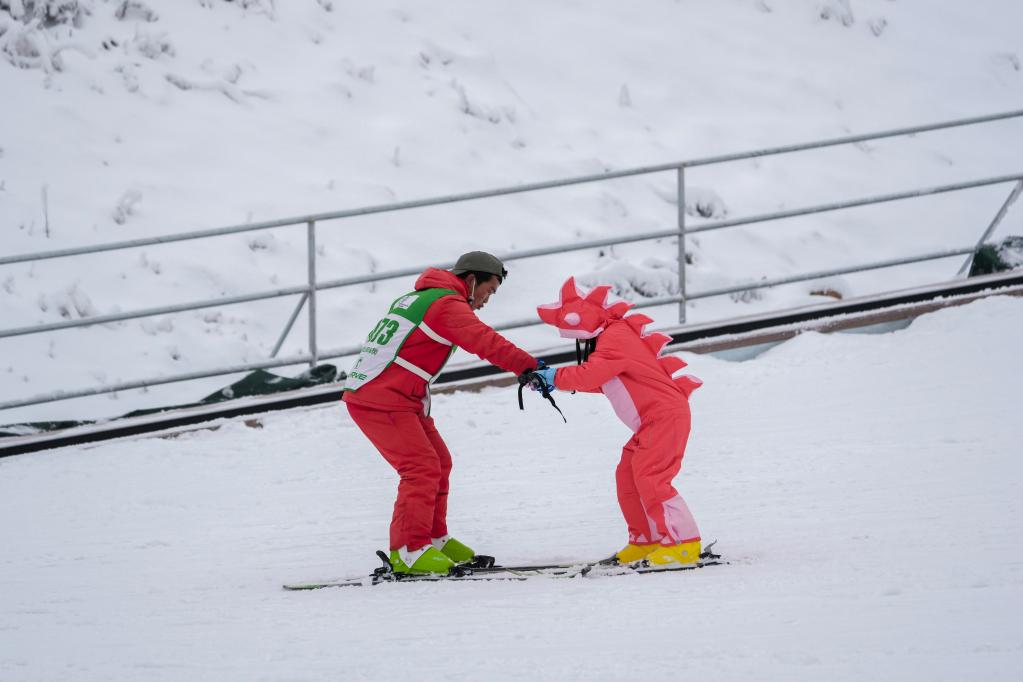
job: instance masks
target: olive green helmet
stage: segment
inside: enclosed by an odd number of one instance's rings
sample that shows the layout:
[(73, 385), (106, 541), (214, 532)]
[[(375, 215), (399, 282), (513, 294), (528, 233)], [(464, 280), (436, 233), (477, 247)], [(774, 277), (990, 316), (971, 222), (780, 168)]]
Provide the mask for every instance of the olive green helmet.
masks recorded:
[(451, 271), (454, 275), (460, 275), (469, 272), (480, 272), (498, 276), (502, 281), (507, 276), (507, 272), (501, 260), (495, 256), (489, 253), (481, 251), (471, 251), (460, 256)]

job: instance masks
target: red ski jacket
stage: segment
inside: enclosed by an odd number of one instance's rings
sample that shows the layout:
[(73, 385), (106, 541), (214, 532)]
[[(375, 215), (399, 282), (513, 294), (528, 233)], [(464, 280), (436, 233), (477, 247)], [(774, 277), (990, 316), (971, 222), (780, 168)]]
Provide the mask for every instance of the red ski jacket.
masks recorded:
[[(479, 319), (469, 305), (467, 288), (464, 281), (448, 271), (429, 267), (415, 282), (415, 290), (435, 288), (451, 289), (459, 294), (439, 298), (428, 309), (423, 320), (433, 332), (457, 346), (507, 371), (518, 374), (536, 367), (536, 359), (510, 342)], [(351, 404), (378, 410), (423, 412), (426, 408), (425, 399), (429, 390), (425, 380), (397, 364), (392, 364), (377, 377), (356, 391), (347, 391), (342, 399)], [(432, 375), (438, 371), (447, 357), (450, 347), (431, 338), (422, 329), (416, 328), (400, 349), (399, 356)]]

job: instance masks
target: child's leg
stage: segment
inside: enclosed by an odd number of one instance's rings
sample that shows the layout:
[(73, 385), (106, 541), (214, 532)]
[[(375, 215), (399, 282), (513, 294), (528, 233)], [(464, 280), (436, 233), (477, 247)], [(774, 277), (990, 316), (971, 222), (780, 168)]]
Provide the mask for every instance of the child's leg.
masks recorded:
[(671, 483), (680, 470), (683, 456), (690, 429), (690, 417), (687, 409), (678, 413), (665, 415), (645, 423), (635, 438), (636, 444), (633, 457), (633, 473), (638, 493), (646, 512), (661, 536), (661, 544), (672, 545), (701, 539), (698, 527), (685, 501)]
[(390, 550), (404, 548), (412, 552), (430, 544), (435, 507), (441, 485), (442, 469), (440, 458), (429, 438), (419, 415), (411, 412), (387, 412), (346, 405), (355, 423), (401, 477), (390, 527)]
[(630, 544), (641, 545), (659, 542), (662, 537), (648, 516), (635, 481), (633, 464), (636, 446), (636, 440), (634, 436), (623, 449), (621, 460), (616, 470), (616, 483), (619, 504), (628, 527), (629, 539)]

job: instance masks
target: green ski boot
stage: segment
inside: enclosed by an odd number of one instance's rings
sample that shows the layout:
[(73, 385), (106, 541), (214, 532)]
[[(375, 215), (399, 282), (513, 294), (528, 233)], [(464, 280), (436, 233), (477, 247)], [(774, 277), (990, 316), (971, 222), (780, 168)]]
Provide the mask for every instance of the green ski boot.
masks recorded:
[(427, 574), (433, 573), (446, 575), (454, 565), (453, 560), (431, 545), (427, 545), (419, 550), (408, 552), (401, 550), (391, 550), (389, 558), (392, 569), (395, 573), (406, 574), (410, 573)]
[(439, 550), (456, 564), (461, 564), (471, 561), (476, 557), (476, 553), (469, 547), (465, 545), (456, 539), (449, 536), (445, 536), (442, 538), (432, 540), (433, 546)]

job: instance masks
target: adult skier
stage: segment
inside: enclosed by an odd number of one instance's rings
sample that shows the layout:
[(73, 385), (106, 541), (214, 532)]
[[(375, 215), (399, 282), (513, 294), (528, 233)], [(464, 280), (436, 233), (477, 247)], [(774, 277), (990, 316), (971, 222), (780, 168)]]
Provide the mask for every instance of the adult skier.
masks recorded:
[(475, 251), (461, 255), (451, 271), (429, 268), (420, 275), (413, 291), (398, 298), (370, 332), (345, 383), (343, 399), (354, 422), (401, 477), (390, 528), (390, 563), (396, 573), (447, 573), (453, 565), (474, 559), (474, 551), (447, 533), (446, 516), (452, 458), (430, 415), (430, 386), (458, 346), (516, 375), (538, 367), (538, 361), (478, 319), (474, 311), (483, 308), (508, 275), (501, 261), (489, 253)]
[(624, 315), (633, 305), (626, 302), (607, 305), (608, 286), (597, 286), (583, 297), (570, 277), (562, 287), (559, 302), (537, 307), (541, 320), (558, 328), (560, 336), (583, 342), (589, 356), (577, 366), (556, 369), (543, 367), (534, 371), (552, 389), (605, 393), (618, 417), (635, 433), (624, 447), (616, 473), (617, 497), (628, 528), (628, 544), (615, 554), (620, 564), (645, 559), (652, 564), (694, 563), (699, 559), (702, 545), (698, 527), (684, 500), (671, 483), (680, 470), (691, 425), (689, 394), (703, 383), (698, 378), (680, 374), (686, 363), (676, 356), (659, 356), (670, 337), (659, 333), (644, 333), (644, 327), (653, 320), (643, 314)]

